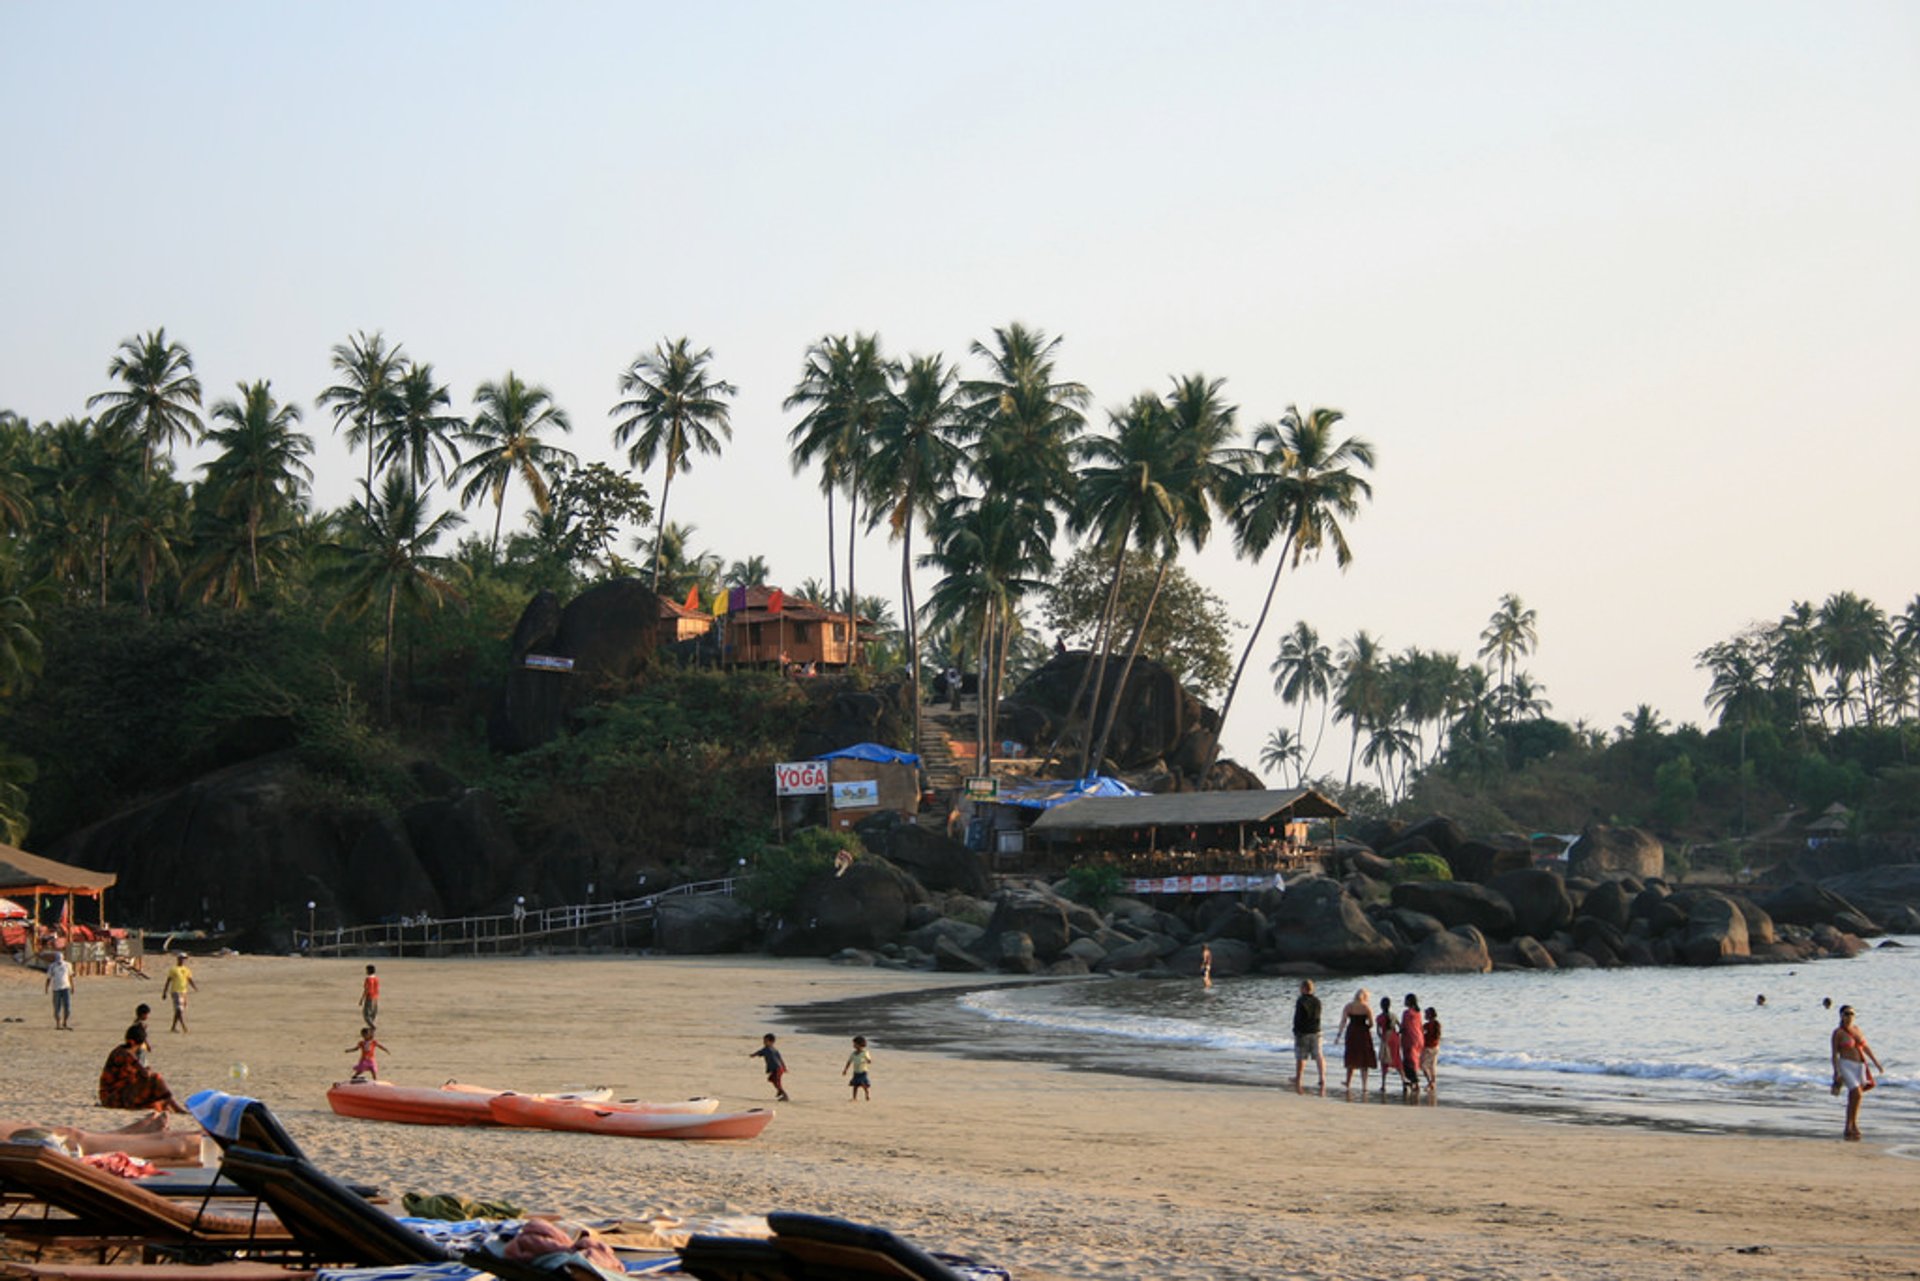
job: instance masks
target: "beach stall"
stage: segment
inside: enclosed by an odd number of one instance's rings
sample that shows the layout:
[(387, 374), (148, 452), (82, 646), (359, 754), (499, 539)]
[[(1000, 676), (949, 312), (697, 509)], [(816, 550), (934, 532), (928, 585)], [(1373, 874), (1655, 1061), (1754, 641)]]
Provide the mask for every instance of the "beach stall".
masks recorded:
[[(99, 956), (87, 955), (68, 958), (76, 964), (104, 969), (108, 959), (104, 943), (110, 936), (104, 906), (104, 892), (118, 881), (115, 874), (88, 870), (25, 852), (0, 843), (0, 893), (19, 905), (31, 902), (24, 921), (16, 917), (0, 925), (9, 950), (19, 949), (22, 959), (32, 961), (39, 953), (43, 927), (43, 903), (48, 897), (63, 903), (58, 918), (64, 938), (71, 941), (79, 930), (99, 936), (86, 942), (103, 944)], [(97, 928), (89, 930), (76, 924), (75, 899), (94, 899)]]
[(965, 799), (961, 802), (966, 844), (972, 849), (992, 855), (996, 865), (1016, 863), (1028, 844), (1027, 832), (1043, 813), (1056, 807), (1090, 797), (1115, 797), (1143, 795), (1118, 779), (1096, 775), (1078, 779), (1050, 779), (1026, 781), (1000, 780), (992, 798)]
[(1048, 810), (1033, 823), (1029, 837), (1082, 852), (1094, 852), (1143, 874), (1287, 869), (1300, 867), (1314, 858), (1304, 839), (1306, 820), (1343, 818), (1347, 812), (1333, 800), (1313, 789), (1229, 791), (1081, 798)]
[(812, 759), (827, 766), (821, 792), (826, 808), (826, 825), (834, 831), (849, 830), (880, 812), (891, 811), (910, 821), (920, 812), (920, 759), (916, 754), (868, 742), (822, 754)]

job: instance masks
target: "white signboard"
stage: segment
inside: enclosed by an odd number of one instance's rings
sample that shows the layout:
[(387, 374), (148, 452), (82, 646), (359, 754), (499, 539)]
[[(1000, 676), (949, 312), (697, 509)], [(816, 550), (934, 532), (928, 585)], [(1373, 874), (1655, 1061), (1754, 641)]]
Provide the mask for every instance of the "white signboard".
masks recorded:
[(878, 780), (859, 780), (831, 784), (832, 808), (839, 809), (878, 808), (880, 803)]
[(573, 670), (574, 662), (572, 658), (528, 653), (523, 659), (523, 666), (529, 669), (562, 672), (569, 672)]
[(775, 765), (776, 779), (776, 794), (780, 796), (826, 794), (829, 784), (829, 763), (825, 761), (790, 762)]

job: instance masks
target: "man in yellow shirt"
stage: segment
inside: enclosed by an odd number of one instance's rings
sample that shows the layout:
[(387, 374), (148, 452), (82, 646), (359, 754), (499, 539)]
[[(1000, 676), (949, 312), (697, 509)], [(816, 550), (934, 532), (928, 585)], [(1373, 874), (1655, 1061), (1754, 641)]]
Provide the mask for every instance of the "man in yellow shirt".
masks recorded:
[(197, 991), (197, 985), (187, 964), (187, 955), (179, 952), (176, 956), (176, 964), (167, 971), (162, 991), (171, 998), (173, 1009), (172, 1031), (187, 1032), (186, 1012), (189, 991)]

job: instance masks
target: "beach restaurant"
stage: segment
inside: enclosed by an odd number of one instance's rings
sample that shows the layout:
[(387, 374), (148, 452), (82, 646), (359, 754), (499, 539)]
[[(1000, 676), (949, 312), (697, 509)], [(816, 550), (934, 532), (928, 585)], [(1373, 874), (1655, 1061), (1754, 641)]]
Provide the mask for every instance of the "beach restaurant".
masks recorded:
[[(68, 957), (77, 967), (105, 969), (112, 932), (107, 925), (104, 907), (104, 891), (117, 882), (116, 874), (92, 871), (28, 853), (0, 843), (0, 895), (23, 905), (30, 897), (31, 907), (25, 916), (8, 919), (0, 927), (0, 932), (10, 953), (18, 949), (25, 960), (32, 960), (39, 952), (43, 935), (43, 898), (64, 900), (58, 920), (57, 934), (63, 944), (78, 940), (89, 945), (87, 952)], [(97, 927), (78, 926), (74, 913), (75, 899), (93, 898)], [(91, 955), (91, 945), (98, 943), (99, 956)]]
[(1283, 790), (1193, 792), (1149, 795), (1083, 797), (1048, 809), (1027, 830), (1027, 851), (1044, 850), (1044, 862), (1112, 862), (1134, 877), (1299, 869), (1318, 858), (1308, 839), (1309, 819), (1337, 820), (1347, 815), (1339, 803), (1311, 788)]

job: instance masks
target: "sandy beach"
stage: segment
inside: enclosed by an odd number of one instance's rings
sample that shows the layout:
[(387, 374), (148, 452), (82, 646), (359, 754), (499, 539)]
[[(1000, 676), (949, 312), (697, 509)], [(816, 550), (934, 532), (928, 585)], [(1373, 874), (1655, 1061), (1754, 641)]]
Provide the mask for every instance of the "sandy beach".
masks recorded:
[(1864, 1144), (1814, 1141), (1690, 1135), (1522, 1119), (1460, 1108), (1363, 1105), (1290, 1093), (1291, 1064), (1276, 1063), (1275, 1088), (1200, 1086), (895, 1050), (876, 1037), (872, 1103), (849, 1104), (840, 1072), (852, 1036), (805, 1035), (780, 1023), (780, 1006), (966, 983), (965, 979), (756, 958), (377, 960), (384, 983), (380, 1038), (392, 1049), (382, 1074), (407, 1085), (459, 1080), (534, 1090), (608, 1084), (624, 1097), (719, 1096), (728, 1109), (771, 1105), (771, 1092), (750, 1053), (766, 1030), (780, 1033), (792, 1097), (760, 1140), (741, 1143), (667, 1143), (504, 1130), (404, 1127), (333, 1117), (323, 1092), (351, 1066), (362, 961), (234, 957), (199, 959), (190, 1035), (169, 1035), (157, 981), (81, 979), (70, 1033), (54, 1030), (38, 972), (1, 969), (0, 1044), (0, 1115), (103, 1128), (128, 1118), (91, 1105), (97, 1071), (142, 999), (154, 1005), (155, 1062), (180, 1094), (215, 1085), (264, 1098), (330, 1171), (398, 1191), (454, 1191), (584, 1216), (805, 1210), (884, 1224), (923, 1245), (1002, 1264), (1018, 1278), (1583, 1278), (1919, 1276), (1920, 1166), (1889, 1150), (1917, 1136), (1878, 1132), (1869, 1099)]

